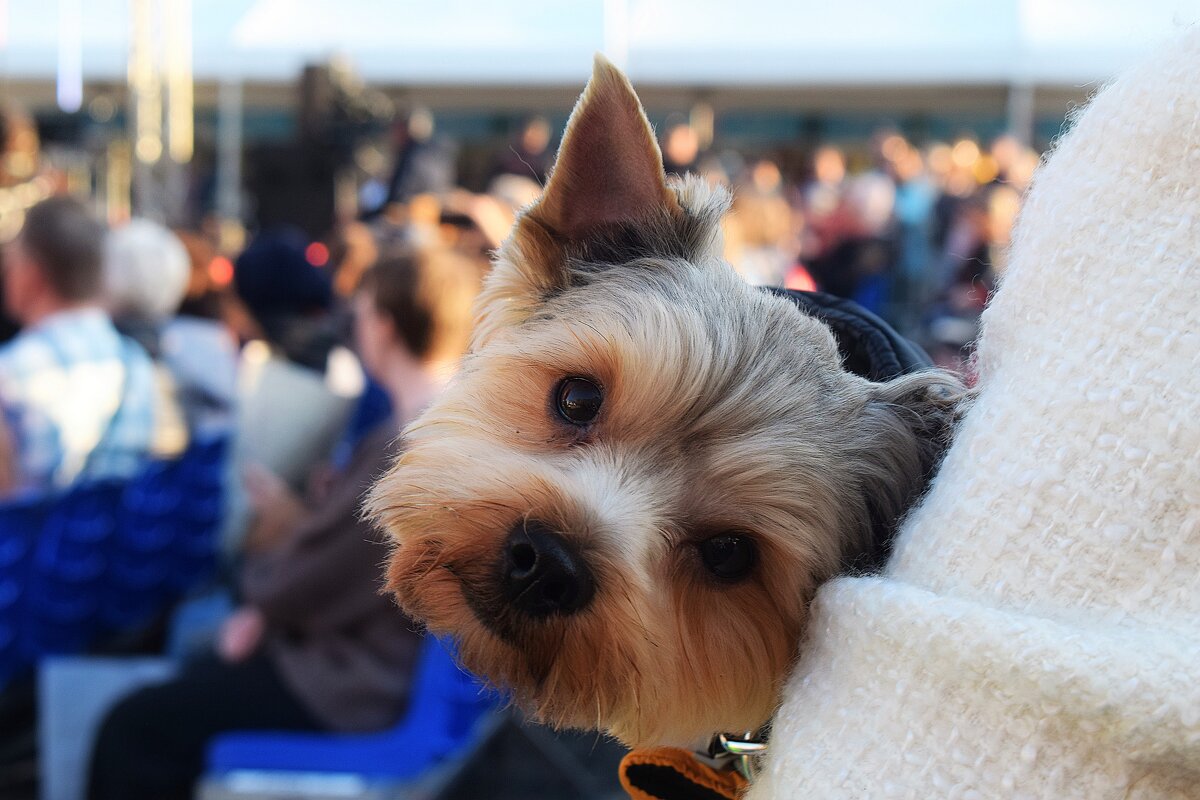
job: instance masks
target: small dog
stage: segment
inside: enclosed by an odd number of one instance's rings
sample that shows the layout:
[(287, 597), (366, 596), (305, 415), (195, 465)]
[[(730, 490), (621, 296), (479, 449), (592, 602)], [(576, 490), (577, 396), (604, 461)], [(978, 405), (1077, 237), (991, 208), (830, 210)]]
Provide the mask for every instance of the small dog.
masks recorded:
[(601, 58), (570, 119), (543, 198), (524, 212), (497, 257), (478, 304), (472, 345), (454, 382), (406, 431), (404, 454), (369, 496), (367, 508), (396, 541), (388, 569), (389, 586), (404, 609), (434, 632), (455, 637), (464, 666), (511, 691), (517, 703), (554, 726), (605, 729), (630, 746), (702, 744), (716, 732), (756, 730), (771, 717), (804, 632), (808, 603), (823, 580), (878, 558), (903, 511), (921, 494), (947, 442), (962, 386), (949, 374), (929, 370), (877, 384), (845, 370), (831, 329), (781, 296), (747, 285), (722, 258), (719, 221), (729, 205), (727, 193), (693, 177), (667, 179), (651, 128), (626, 77)]

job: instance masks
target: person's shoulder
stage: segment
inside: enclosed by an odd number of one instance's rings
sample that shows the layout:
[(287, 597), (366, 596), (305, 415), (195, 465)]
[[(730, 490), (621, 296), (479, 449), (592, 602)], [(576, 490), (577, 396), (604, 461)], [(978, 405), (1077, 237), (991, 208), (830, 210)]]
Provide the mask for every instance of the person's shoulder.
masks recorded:
[(56, 362), (69, 362), (103, 360), (119, 355), (122, 337), (107, 314), (98, 308), (88, 307), (60, 312), (40, 322), (35, 326), (21, 333), (17, 338), (25, 341), (30, 351)]
[(54, 363), (55, 359), (52, 343), (39, 333), (31, 331), (22, 331), (15, 337), (0, 347), (0, 379), (9, 380), (18, 379), (23, 376), (31, 375)]

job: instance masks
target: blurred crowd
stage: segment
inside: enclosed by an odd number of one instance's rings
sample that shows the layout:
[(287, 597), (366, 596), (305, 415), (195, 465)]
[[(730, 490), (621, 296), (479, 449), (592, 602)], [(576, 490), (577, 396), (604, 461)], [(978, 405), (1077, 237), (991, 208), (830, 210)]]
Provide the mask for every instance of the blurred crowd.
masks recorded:
[[(404, 709), (420, 640), (411, 624), (380, 591), (385, 548), (358, 508), (365, 490), (393, 459), (398, 432), (452, 375), (469, 335), (472, 304), (487, 266), (488, 240), (463, 224), (445, 224), (436, 207), (390, 208), (371, 223), (351, 222), (324, 241), (312, 241), (294, 226), (262, 228), (232, 260), (220, 254), (207, 236), (139, 218), (108, 227), (80, 200), (59, 193), (25, 208), (16, 236), (4, 246), (3, 297), (16, 331), (0, 349), (0, 495), (12, 509), (47, 498), (67, 504), (88, 486), (136, 484), (142, 473), (216, 440), (230, 442), (223, 515), (211, 535), (219, 567), (133, 630), (115, 632), (97, 623), (93, 642), (111, 654), (169, 654), (180, 667), (175, 678), (126, 692), (95, 724), (86, 793), (92, 798), (189, 797), (203, 770), (204, 751), (214, 734), (235, 730), (379, 731), (396, 723)], [(37, 695), (12, 664), (23, 648), (0, 640), (0, 786), (15, 772), (34, 719), (10, 714), (22, 694)], [(0, 526), (0, 540), (15, 546), (46, 534)], [(33, 599), (0, 610), (39, 613)], [(19, 577), (10, 582), (16, 595), (28, 589)]]
[[(971, 137), (915, 144), (896, 129), (882, 127), (866, 142), (818, 145), (805, 152), (796, 147), (750, 154), (733, 148), (703, 147), (701, 134), (683, 117), (670, 117), (660, 129), (660, 146), (668, 173), (697, 173), (732, 190), (735, 204), (724, 222), (726, 258), (749, 282), (820, 290), (856, 300), (926, 347), (940, 365), (967, 372), (979, 315), (1002, 272), (1012, 227), (1040, 154), (1007, 133), (982, 143)], [(472, 194), (455, 186), (456, 167), (454, 146), (435, 135), (431, 118), (418, 114), (413, 125), (399, 125), (392, 171), (385, 176), (364, 176), (359, 200), (368, 220), (379, 214), (461, 222), (487, 246), (503, 236), (514, 210), (535, 199), (550, 168), (557, 134), (544, 118), (531, 117), (489, 163), (485, 192)]]
[[(411, 625), (378, 592), (382, 545), (357, 512), (363, 491), (394, 455), (396, 435), (450, 377), (466, 344), (473, 297), (518, 210), (536, 199), (549, 172), (558, 132), (543, 118), (530, 119), (488, 164), (485, 192), (459, 188), (455, 147), (437, 136), (431, 119), (416, 115), (395, 127), (385, 168), (358, 176), (354, 212), (334, 218), (319, 237), (281, 219), (261, 219), (236, 253), (209, 227), (171, 229), (145, 218), (102, 224), (88, 206), (30, 169), (0, 187), (0, 213), (13, 203), (15, 187), (40, 180), (9, 233), (3, 256), (3, 300), (13, 328), (0, 352), (0, 494), (10, 503), (30, 496), (65, 493), (86, 482), (130, 479), (148, 463), (176, 457), (202, 441), (230, 441), (226, 508), (214, 539), (222, 566), (202, 588), (205, 609), (169, 636), (183, 666), (173, 680), (128, 693), (100, 721), (88, 780), (91, 797), (186, 797), (203, 768), (204, 744), (221, 731), (257, 728), (366, 731), (394, 724), (403, 706), (416, 647)], [(895, 130), (882, 130), (856, 149), (820, 145), (802, 162), (702, 147), (697, 133), (686, 121), (670, 120), (660, 131), (664, 164), (670, 173), (694, 172), (732, 189), (735, 200), (724, 225), (727, 260), (751, 283), (823, 291), (854, 299), (927, 347), (940, 364), (967, 372), (979, 316), (1003, 271), (1012, 226), (1039, 156), (1012, 137), (915, 144)], [(139, 646), (162, 649), (161, 635)]]
[(967, 373), (979, 316), (1004, 269), (1005, 256), (1017, 212), (1040, 156), (1007, 134), (983, 146), (971, 138), (918, 146), (893, 129), (878, 130), (867, 145), (851, 152), (832, 144), (819, 145), (796, 173), (787, 176), (771, 157), (745, 158), (735, 151), (701, 152), (684, 122), (668, 129), (663, 139), (664, 160), (672, 172), (694, 171), (734, 191), (733, 209), (724, 222), (726, 258), (750, 283), (823, 291), (855, 300), (925, 346), (940, 365)]

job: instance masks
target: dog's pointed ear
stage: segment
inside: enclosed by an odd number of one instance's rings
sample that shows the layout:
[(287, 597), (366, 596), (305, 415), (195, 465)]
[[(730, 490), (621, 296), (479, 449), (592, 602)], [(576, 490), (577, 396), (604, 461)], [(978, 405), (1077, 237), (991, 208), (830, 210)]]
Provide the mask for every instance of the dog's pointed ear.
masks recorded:
[(597, 230), (616, 224), (630, 223), (680, 209), (674, 194), (667, 187), (660, 151), (639, 99), (625, 76), (602, 56), (596, 55), (593, 74), (570, 117), (551, 177), (540, 202), (531, 211), (531, 216), (555, 234), (568, 240), (581, 240)]
[(568, 262), (575, 244), (586, 244), (590, 238), (620, 237), (620, 228), (651, 222), (650, 228), (661, 227), (663, 216), (684, 217), (684, 211), (673, 191), (667, 187), (660, 151), (636, 93), (624, 75), (605, 59), (597, 55), (592, 76), (569, 119), (551, 177), (541, 198), (518, 218), (512, 234), (502, 246), (479, 299), (472, 349), (478, 349), (498, 330), (527, 318), (544, 298), (570, 284)]

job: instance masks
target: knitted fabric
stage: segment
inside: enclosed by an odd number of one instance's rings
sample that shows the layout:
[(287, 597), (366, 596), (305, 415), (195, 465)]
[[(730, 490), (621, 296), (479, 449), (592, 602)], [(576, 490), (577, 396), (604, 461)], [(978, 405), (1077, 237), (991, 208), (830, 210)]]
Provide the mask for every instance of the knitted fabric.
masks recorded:
[(1200, 796), (1200, 265), (1200, 32), (1192, 32), (1098, 94), (1038, 173), (1017, 227), (1007, 279), (987, 312), (979, 352), (980, 390), (924, 503), (906, 519), (884, 576), (833, 580), (818, 593), (809, 634), (775, 723), (771, 757), (750, 798), (1151, 798)]

